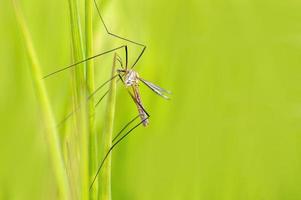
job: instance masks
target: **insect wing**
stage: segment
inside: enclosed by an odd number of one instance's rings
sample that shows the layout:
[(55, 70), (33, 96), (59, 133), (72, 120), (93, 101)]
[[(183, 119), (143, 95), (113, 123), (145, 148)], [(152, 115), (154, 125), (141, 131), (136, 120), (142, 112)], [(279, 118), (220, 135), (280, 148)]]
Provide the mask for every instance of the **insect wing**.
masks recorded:
[(160, 87), (152, 83), (141, 78), (138, 79), (140, 80), (153, 91), (157, 94), (166, 99), (171, 99), (165, 94), (171, 94), (171, 92)]

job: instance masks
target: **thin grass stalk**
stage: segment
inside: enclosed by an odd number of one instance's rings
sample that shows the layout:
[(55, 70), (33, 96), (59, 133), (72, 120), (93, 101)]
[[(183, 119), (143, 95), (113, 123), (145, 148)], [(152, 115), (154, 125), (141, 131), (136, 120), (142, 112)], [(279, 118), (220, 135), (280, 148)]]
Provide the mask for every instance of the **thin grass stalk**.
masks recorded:
[[(96, 163), (97, 157), (97, 137), (95, 127), (95, 115), (94, 96), (89, 98), (88, 107), (88, 113), (89, 119), (88, 117), (89, 141), (89, 168), (90, 166), (89, 173), (89, 179), (91, 183), (95, 172), (97, 168), (97, 161)], [(93, 20), (92, 22), (93, 16), (93, 0), (85, 0), (85, 22), (86, 54), (86, 58), (93, 55)], [(94, 66), (93, 61), (87, 61), (86, 72), (87, 91), (87, 95), (89, 96), (94, 92), (95, 88), (94, 70)], [(92, 188), (92, 191), (90, 191), (90, 199), (97, 199), (97, 194), (98, 188), (97, 186)]]
[(56, 126), (51, 107), (48, 98), (47, 92), (42, 77), (40, 65), (34, 48), (33, 43), (21, 10), (17, 1), (13, 0), (14, 9), (19, 26), (25, 42), (30, 62), (30, 69), (36, 94), (43, 119), (43, 123), (45, 128), (45, 133), (48, 144), (49, 151), (54, 171), (58, 189), (59, 193), (59, 198), (63, 200), (70, 199), (70, 193), (66, 171), (65, 165), (63, 160), (62, 149), (61, 149), (59, 136), (56, 129)]
[[(116, 81), (112, 80), (110, 86), (110, 90), (107, 103), (106, 112), (104, 123), (104, 129), (102, 137), (102, 154), (105, 155), (109, 150), (112, 145), (112, 139), (114, 120), (115, 115), (116, 93)], [(103, 165), (102, 172), (100, 172), (100, 177), (98, 178), (99, 186), (99, 199), (102, 200), (111, 200), (111, 155), (109, 155), (106, 160), (105, 164)], [(112, 69), (112, 77), (116, 73), (115, 69), (116, 59), (116, 54), (115, 52), (114, 57)]]
[[(75, 116), (75, 123), (76, 131), (79, 135), (79, 149), (80, 161), (79, 159), (80, 171), (79, 173), (80, 177), (80, 189), (81, 199), (85, 200), (89, 198), (89, 135), (87, 129), (87, 119), (86, 96), (85, 68), (85, 64), (81, 64), (76, 67), (74, 71), (74, 77), (75, 81), (74, 88), (74, 109), (79, 107), (82, 109), (79, 109)], [(81, 28), (80, 21), (80, 17), (77, 0), (69, 0), (70, 18), (71, 29), (72, 43), (73, 57), (75, 62), (79, 61), (84, 59), (84, 52), (82, 38)]]

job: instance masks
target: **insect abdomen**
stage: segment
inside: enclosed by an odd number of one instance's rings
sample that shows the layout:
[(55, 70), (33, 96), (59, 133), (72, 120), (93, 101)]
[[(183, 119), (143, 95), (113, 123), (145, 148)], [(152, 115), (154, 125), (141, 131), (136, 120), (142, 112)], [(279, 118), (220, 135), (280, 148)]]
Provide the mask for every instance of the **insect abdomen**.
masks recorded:
[(134, 92), (135, 96), (137, 102), (136, 103), (139, 114), (142, 121), (143, 126), (147, 126), (149, 122), (148, 120), (148, 116), (144, 110), (142, 103), (141, 98), (139, 94), (138, 88), (137, 87), (133, 87)]

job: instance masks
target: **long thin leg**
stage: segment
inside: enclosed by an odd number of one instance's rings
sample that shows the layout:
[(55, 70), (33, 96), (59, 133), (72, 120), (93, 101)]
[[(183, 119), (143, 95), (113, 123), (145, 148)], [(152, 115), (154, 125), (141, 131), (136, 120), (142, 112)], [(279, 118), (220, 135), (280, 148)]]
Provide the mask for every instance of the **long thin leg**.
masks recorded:
[(94, 3), (97, 10), (97, 12), (107, 33), (107, 34), (117, 38), (134, 44), (139, 46), (143, 47), (142, 51), (141, 52), (138, 56), (135, 61), (131, 67), (132, 69), (140, 59), (145, 51), (146, 49), (146, 45), (142, 44), (126, 38), (113, 33), (109, 31), (109, 30), (102, 16), (98, 5), (96, 1), (97, 0), (94, 0)]
[(141, 116), (139, 115), (138, 115), (135, 117), (130, 121), (118, 132), (114, 138), (113, 137), (112, 143), (114, 143), (114, 142), (126, 128), (131, 124), (138, 118)]
[(106, 81), (101, 85), (92, 93), (88, 96), (87, 100), (88, 100), (94, 95), (107, 84), (117, 77), (119, 75), (117, 74), (115, 75)]
[[(90, 191), (104, 163), (108, 156), (117, 144), (119, 143), (126, 137), (135, 129), (146, 121), (150, 118), (150, 116), (146, 110), (144, 108), (135, 98), (133, 94), (129, 91), (128, 91), (130, 95), (140, 108), (144, 111), (147, 116), (146, 118), (141, 121), (127, 132), (112, 145), (105, 155), (98, 169), (90, 186)], [(114, 137), (113, 141), (116, 140), (119, 135), (137, 118), (141, 115), (140, 114), (124, 126), (118, 134)], [(122, 82), (123, 80), (121, 76), (120, 75), (119, 77)]]
[(133, 94), (128, 90), (128, 92), (137, 105), (141, 108), (144, 113), (145, 111), (145, 113), (149, 119), (150, 115), (148, 113), (140, 103), (141, 102), (138, 102)]
[[(132, 128), (127, 132), (119, 139), (112, 145), (105, 155), (101, 162), (101, 163), (91, 184), (89, 190), (91, 190), (96, 179), (101, 170), (101, 169), (107, 158), (114, 148), (119, 143), (125, 138), (135, 129), (143, 123), (145, 121), (141, 121)], [(149, 116), (145, 119), (143, 120), (147, 120), (149, 117)]]
[[(106, 81), (101, 85), (93, 92), (87, 97), (87, 101), (89, 101), (91, 98), (93, 96), (101, 89), (107, 84), (117, 77), (117, 76), (121, 77), (120, 74), (117, 74), (115, 75)], [(65, 118), (58, 123), (57, 127), (59, 127), (71, 117), (76, 111), (80, 109), (81, 106), (80, 106), (68, 114)], [(108, 89), (105, 93), (95, 105), (96, 108), (99, 104), (104, 98), (108, 93), (110, 89)], [(118, 60), (122, 68), (122, 64), (121, 59), (116, 53), (117, 57), (115, 58)], [(59, 70), (59, 71), (53, 73), (46, 76), (47, 79), (47, 76), (50, 76), (63, 70)], [(125, 46), (126, 57), (128, 56), (127, 51), (127, 46)], [(85, 61), (80, 61), (83, 62), (87, 61), (88, 60), (86, 59)], [(75, 65), (79, 63), (76, 63), (72, 65)], [(88, 58), (88, 59), (92, 59), (93, 58)], [(71, 66), (67, 66), (70, 68)], [(68, 69), (68, 68), (64, 68), (64, 69)], [(119, 80), (118, 78), (117, 83)]]
[(131, 69), (133, 69), (142, 56), (146, 49), (146, 46), (144, 46), (141, 52), (131, 67)]
[(76, 111), (80, 108), (78, 108), (76, 109), (71, 112), (66, 116), (65, 117), (64, 119), (60, 121), (57, 125), (57, 128), (61, 127)]
[[(89, 101), (93, 95), (94, 95), (107, 84), (111, 81), (115, 79), (115, 78), (120, 75), (118, 74), (112, 77), (108, 80), (106, 81), (101, 85), (91, 94), (87, 97), (87, 101)], [(78, 107), (74, 110), (69, 113), (65, 118), (58, 123), (57, 127), (59, 127), (69, 119), (75, 112), (79, 110), (81, 106)], [(108, 93), (110, 89), (108, 89), (104, 94), (98, 101), (95, 105), (96, 108), (99, 104), (104, 98)], [(118, 78), (117, 82), (119, 80)]]
[(121, 57), (117, 54), (116, 55), (116, 59), (120, 64), (120, 65), (123, 69), (123, 65)]
[[(60, 120), (62, 121), (58, 123), (57, 127), (59, 127), (63, 124), (70, 118), (72, 117), (74, 113), (78, 111), (81, 107), (80, 105), (79, 107), (78, 107), (74, 110), (69, 113), (63, 120)], [(109, 88), (98, 101), (95, 105), (95, 109), (96, 108), (108, 93), (109, 92)]]
[(126, 61), (128, 58), (127, 45), (122, 45), (122, 46), (106, 51), (95, 55), (87, 58), (83, 60), (79, 61), (68, 66), (60, 69), (49, 74), (43, 77), (43, 79), (45, 79), (55, 74), (59, 73), (68, 69), (76, 66), (80, 64), (95, 58), (115, 51), (119, 49), (123, 48), (125, 49), (126, 57)]
[(95, 109), (97, 107), (107, 94), (109, 93), (110, 89), (110, 87), (105, 93), (98, 101), (95, 105)]
[[(117, 80), (117, 84), (119, 80), (122, 80), (122, 76), (120, 74), (116, 74), (116, 75), (112, 77), (108, 80), (106, 81), (95, 90), (92, 94), (87, 97), (87, 101), (101, 89), (108, 83), (114, 79), (118, 76), (120, 79)], [(79, 109), (80, 109), (80, 106), (68, 114), (65, 118), (58, 123), (57, 127), (59, 127), (65, 122)], [(98, 101), (95, 105), (95, 109), (97, 107), (109, 92), (110, 91), (110, 87)]]

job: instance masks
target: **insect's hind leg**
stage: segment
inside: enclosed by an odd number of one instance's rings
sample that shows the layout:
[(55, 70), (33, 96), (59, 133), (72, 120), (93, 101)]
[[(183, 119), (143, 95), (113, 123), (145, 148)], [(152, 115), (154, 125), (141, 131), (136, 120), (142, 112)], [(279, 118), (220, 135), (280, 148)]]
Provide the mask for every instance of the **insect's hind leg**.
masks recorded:
[(128, 136), (131, 132), (142, 124), (144, 124), (142, 123), (150, 117), (149, 115), (146, 119), (145, 119), (136, 124), (136, 125), (126, 132), (123, 136), (118, 139), (117, 139), (120, 134), (132, 123), (139, 117), (139, 115), (137, 116), (123, 127), (114, 138), (113, 141), (116, 141), (109, 149), (102, 160), (96, 173), (90, 186), (89, 190), (91, 190), (93, 186), (93, 185), (97, 178), (106, 160), (112, 151), (117, 145), (119, 143)]
[[(124, 130), (138, 118), (140, 117), (140, 114), (134, 118), (123, 127), (117, 134), (114, 138), (112, 142), (116, 141), (109, 149), (102, 160), (94, 178), (90, 186), (90, 191), (95, 181), (103, 166), (107, 158), (112, 151), (116, 146), (119, 143), (128, 136), (131, 132), (142, 124), (150, 118), (150, 116), (148, 113), (141, 104), (137, 101), (136, 100), (133, 95), (129, 92), (129, 93), (133, 99), (137, 104), (145, 113), (147, 116), (147, 117), (138, 123), (128, 131), (122, 136), (118, 139), (118, 138)], [(123, 82), (123, 80), (121, 76), (119, 75), (120, 80)]]
[(136, 119), (140, 117), (139, 113), (138, 115), (128, 122), (116, 135), (116, 137), (115, 135), (112, 141), (113, 144), (116, 140), (127, 127), (133, 123)]

